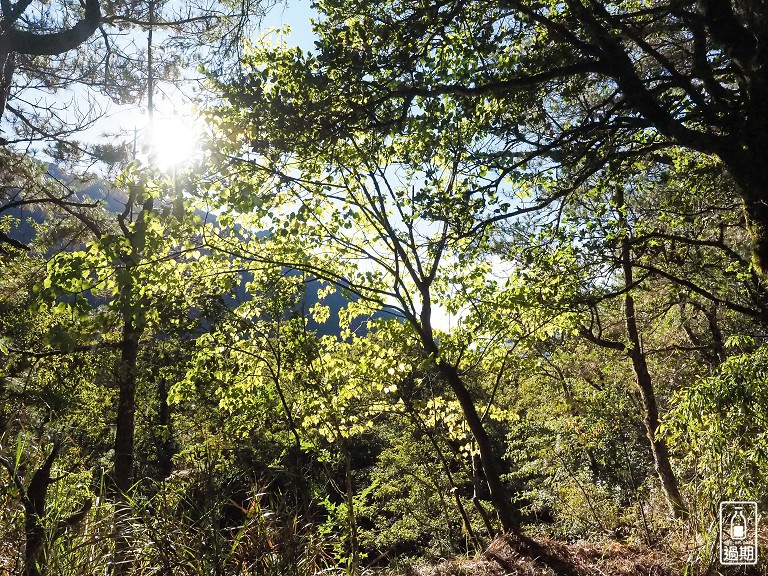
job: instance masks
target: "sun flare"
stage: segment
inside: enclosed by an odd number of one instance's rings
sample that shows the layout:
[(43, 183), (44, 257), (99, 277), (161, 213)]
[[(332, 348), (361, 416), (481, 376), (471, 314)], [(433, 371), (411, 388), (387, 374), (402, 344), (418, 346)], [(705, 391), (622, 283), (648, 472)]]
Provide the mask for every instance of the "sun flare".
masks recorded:
[(199, 143), (199, 138), (194, 121), (191, 117), (170, 116), (155, 119), (153, 126), (150, 130), (148, 139), (151, 162), (161, 170), (168, 171), (181, 168), (193, 158), (198, 149)]

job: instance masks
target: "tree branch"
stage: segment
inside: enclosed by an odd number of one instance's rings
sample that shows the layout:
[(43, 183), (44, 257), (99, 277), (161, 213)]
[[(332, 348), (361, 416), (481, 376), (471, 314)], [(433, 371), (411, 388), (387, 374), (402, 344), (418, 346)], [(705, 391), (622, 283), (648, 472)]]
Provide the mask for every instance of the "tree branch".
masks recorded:
[(586, 60), (564, 66), (551, 68), (537, 73), (522, 75), (502, 81), (492, 82), (470, 86), (462, 84), (437, 84), (430, 86), (416, 86), (402, 85), (388, 93), (387, 98), (400, 97), (411, 99), (417, 96), (429, 98), (434, 98), (445, 95), (475, 96), (492, 95), (498, 95), (515, 91), (522, 88), (537, 87), (548, 81), (567, 78), (577, 75), (592, 73), (608, 73), (609, 67), (600, 60)]
[(625, 344), (621, 342), (605, 339), (595, 335), (590, 329), (584, 326), (579, 326), (579, 334), (589, 341), (602, 347), (617, 350), (622, 352), (626, 352), (627, 348)]
[(101, 20), (100, 0), (85, 0), (85, 16), (71, 28), (60, 32), (45, 34), (38, 34), (28, 31), (12, 29), (7, 32), (7, 38), (11, 51), (32, 56), (58, 55), (78, 47), (86, 41), (97, 29)]
[(0, 463), (7, 471), (9, 475), (19, 491), (22, 501), (27, 502), (27, 497), (26, 490), (21, 479), (17, 474), (15, 469), (9, 460), (3, 456), (0, 456)]
[[(16, 22), (23, 13), (29, 6), (33, 0), (19, 0), (8, 13), (7, 23), (10, 25)], [(10, 8), (10, 2), (4, 2), (3, 11), (5, 15), (6, 13), (5, 7), (6, 3)]]
[(63, 356), (76, 353), (86, 352), (90, 352), (102, 349), (117, 349), (121, 347), (121, 342), (100, 342), (95, 344), (74, 347), (69, 350), (52, 350), (40, 352), (29, 350), (23, 350), (9, 347), (8, 352), (26, 357), (39, 359), (57, 356)]
[(672, 282), (684, 287), (701, 296), (711, 301), (722, 305), (736, 312), (738, 312), (752, 318), (758, 319), (765, 323), (768, 323), (768, 313), (763, 310), (758, 310), (721, 298), (688, 280), (673, 275), (654, 266), (640, 263), (635, 263), (636, 267), (641, 268), (660, 276)]
[(29, 251), (31, 247), (21, 242), (16, 240), (4, 233), (4, 232), (0, 231), (0, 243), (8, 244), (18, 249)]

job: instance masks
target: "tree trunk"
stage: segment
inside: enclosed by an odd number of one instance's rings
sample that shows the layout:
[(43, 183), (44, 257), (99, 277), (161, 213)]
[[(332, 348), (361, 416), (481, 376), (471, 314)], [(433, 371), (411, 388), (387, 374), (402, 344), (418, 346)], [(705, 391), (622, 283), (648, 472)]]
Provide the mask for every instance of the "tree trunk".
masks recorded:
[(645, 355), (642, 351), (634, 315), (634, 303), (630, 294), (625, 297), (625, 308), (627, 331), (628, 338), (632, 347), (629, 351), (638, 386), (640, 390), (645, 414), (644, 422), (651, 447), (656, 472), (661, 482), (664, 493), (675, 517), (685, 517), (688, 513), (680, 493), (677, 481), (671, 466), (667, 444), (655, 434), (659, 426), (658, 409), (651, 378), (648, 369)]
[[(85, 0), (83, 6), (85, 10), (83, 18), (67, 29), (57, 32), (43, 34), (12, 28), (5, 32), (12, 51), (22, 54), (33, 56), (54, 56), (75, 49), (88, 40), (98, 28), (101, 23), (101, 12), (99, 0)], [(11, 16), (10, 26), (22, 15), (21, 14)]]
[(345, 470), (346, 490), (348, 525), (349, 523), (349, 536), (350, 554), (348, 570), (348, 574), (357, 574), (359, 562), (359, 549), (358, 534), (356, 514), (354, 503), (354, 489), (353, 485), (351, 448), (347, 444), (345, 452)]
[[(441, 465), (455, 500), (457, 510), (462, 519), (462, 522), (466, 532), (478, 551), (483, 549), (482, 543), (475, 533), (472, 526), (471, 521), (461, 500), (458, 487), (455, 482), (448, 462), (443, 453), (435, 436), (429, 428), (423, 421), (414, 407), (411, 401), (404, 401), (407, 412), (415, 426), (425, 434), (429, 440)], [(492, 526), (488, 525), (489, 533), (492, 538), (495, 534)], [(451, 528), (450, 522), (447, 525), (450, 534)]]
[(11, 92), (13, 76), (15, 71), (15, 55), (11, 50), (8, 40), (5, 36), (0, 36), (0, 118), (4, 112)]
[(44, 548), (46, 537), (46, 529), (42, 522), (46, 514), (46, 508), (47, 490), (53, 481), (50, 474), (53, 464), (59, 453), (60, 446), (57, 440), (54, 445), (50, 454), (44, 463), (34, 474), (28, 488), (22, 498), (25, 514), (25, 551), (24, 576), (39, 576), (46, 573), (46, 556)]
[[(768, 173), (765, 168), (768, 157), (768, 116), (766, 112), (768, 105), (768, 50), (764, 45), (760, 45), (756, 54), (749, 56), (747, 60), (733, 55), (746, 73), (747, 79), (745, 86), (746, 97), (740, 120), (741, 124), (734, 129), (733, 137), (715, 152), (724, 162), (740, 191), (747, 227), (753, 241), (753, 264), (764, 277), (768, 272)], [(713, 24), (717, 25), (717, 19), (713, 19)]]
[(158, 425), (160, 436), (158, 444), (157, 463), (159, 474), (161, 479), (167, 478), (171, 473), (173, 468), (173, 464), (172, 460), (175, 453), (173, 438), (173, 433), (171, 423), (171, 411), (168, 402), (168, 387), (167, 382), (158, 369), (156, 373), (158, 388), (158, 401), (159, 405), (158, 414)]
[[(768, 273), (768, 174), (765, 169), (765, 162), (759, 162), (753, 164), (754, 157), (745, 152), (740, 156), (734, 151), (733, 157), (728, 153), (726, 163), (730, 172), (740, 189), (743, 206), (747, 227), (753, 242), (753, 263), (759, 272), (764, 276)], [(765, 150), (764, 156), (768, 158), (768, 150)], [(763, 147), (768, 148), (768, 140)]]
[(616, 195), (616, 202), (619, 213), (619, 226), (624, 235), (621, 241), (621, 261), (626, 292), (624, 307), (626, 332), (629, 343), (628, 352), (636, 377), (636, 381), (641, 394), (645, 415), (644, 422), (654, 461), (656, 472), (661, 482), (664, 493), (675, 517), (687, 516), (687, 509), (680, 494), (677, 481), (671, 466), (667, 444), (655, 434), (659, 424), (658, 409), (651, 377), (648, 368), (636, 320), (635, 304), (631, 292), (633, 284), (633, 274), (631, 256), (631, 245), (623, 192), (620, 188)]
[(490, 438), (484, 427), (471, 395), (459, 373), (457, 367), (440, 358), (439, 348), (434, 338), (431, 322), (431, 301), (428, 282), (419, 286), (422, 299), (422, 307), (419, 322), (414, 318), (410, 319), (420, 336), (424, 352), (436, 360), (437, 370), (450, 386), (461, 407), (464, 418), (477, 445), (491, 500), (504, 531), (517, 534), (519, 530), (520, 516), (511, 503), (511, 499), (501, 480), (501, 467)]
[[(131, 190), (125, 210), (118, 218), (119, 224), (131, 246), (131, 254), (124, 262), (128, 272), (122, 290), (124, 296), (123, 329), (121, 348), (121, 357), (118, 376), (119, 394), (114, 451), (114, 478), (116, 498), (114, 575), (130, 574), (132, 567), (132, 562), (129, 554), (130, 546), (128, 503), (127, 496), (133, 484), (135, 428), (135, 401), (139, 342), (145, 326), (145, 317), (141, 302), (134, 304), (134, 281), (130, 270), (139, 264), (146, 243), (146, 223), (143, 219), (144, 213), (153, 211), (153, 200), (150, 196), (145, 200), (133, 231), (129, 230), (125, 223), (137, 198), (137, 190)], [(149, 4), (148, 61), (149, 68), (148, 99), (149, 118), (153, 116), (152, 91), (152, 29), (155, 1), (151, 0)]]
[(118, 376), (119, 394), (116, 422), (116, 432), (114, 446), (114, 468), (113, 479), (115, 491), (116, 510), (115, 537), (115, 555), (114, 574), (128, 574), (131, 570), (129, 554), (130, 545), (128, 531), (129, 520), (126, 513), (127, 497), (133, 483), (135, 420), (134, 422), (138, 350), (140, 331), (135, 327), (134, 320), (128, 311), (124, 319), (121, 357)]
[(470, 393), (460, 376), (456, 367), (440, 359), (437, 365), (441, 374), (447, 381), (459, 402), (466, 422), (477, 444), (483, 469), (490, 494), (491, 500), (505, 532), (518, 533), (520, 520), (518, 512), (513, 509), (510, 498), (501, 480), (501, 470), (498, 459), (489, 436), (483, 425)]
[(139, 333), (134, 327), (134, 320), (126, 317), (123, 328), (123, 339), (121, 347), (121, 359), (118, 370), (119, 397), (116, 421), (116, 432), (114, 448), (114, 481), (118, 496), (129, 493), (133, 480), (133, 455), (135, 426), (134, 422), (137, 360), (138, 355)]

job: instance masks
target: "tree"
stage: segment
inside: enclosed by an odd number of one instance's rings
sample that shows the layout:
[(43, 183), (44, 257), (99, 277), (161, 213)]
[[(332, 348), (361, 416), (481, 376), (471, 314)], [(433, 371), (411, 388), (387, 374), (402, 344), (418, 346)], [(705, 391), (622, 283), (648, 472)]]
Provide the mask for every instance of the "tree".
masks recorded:
[[(746, 255), (747, 233), (732, 207), (734, 200), (720, 168), (701, 155), (676, 151), (673, 166), (638, 160), (631, 166), (593, 180), (595, 184), (580, 188), (578, 200), (568, 202), (554, 220), (537, 225), (535, 221), (509, 226), (497, 245), (507, 258), (516, 261), (534, 294), (554, 284), (560, 289), (542, 293), (536, 305), (577, 312), (576, 330), (592, 344), (619, 352), (631, 361), (642, 406), (643, 418), (656, 473), (673, 513), (685, 515), (685, 508), (666, 443), (659, 431), (667, 399), (677, 387), (667, 385), (663, 367), (654, 364), (650, 356), (666, 352), (680, 354), (681, 367), (674, 380), (689, 385), (705, 367), (698, 366), (688, 373), (682, 358), (694, 351), (707, 365), (716, 366), (725, 358), (724, 332), (736, 323), (763, 323), (765, 300), (760, 279), (751, 269)], [(653, 333), (670, 323), (678, 323), (663, 340)], [(562, 266), (561, 261), (573, 259), (573, 266)]]
[[(70, 326), (61, 332), (56, 353), (108, 346), (118, 351), (114, 377), (118, 391), (115, 426), (113, 469), (111, 476), (116, 502), (124, 506), (134, 486), (137, 387), (142, 340), (164, 332), (181, 333), (194, 330), (210, 302), (228, 289), (227, 273), (216, 274), (215, 257), (202, 257), (199, 251), (200, 217), (187, 213), (178, 200), (178, 193), (166, 182), (151, 180), (149, 169), (138, 173), (129, 172), (122, 183), (128, 191), (124, 210), (109, 227), (102, 227), (93, 222), (90, 230), (92, 239), (86, 242), (82, 250), (60, 252), (47, 263), (48, 275), (37, 289), (41, 306), (56, 306), (71, 316)], [(118, 520), (115, 568), (120, 572), (130, 569), (129, 546), (123, 518)], [(190, 276), (199, 276), (198, 264), (204, 263), (213, 276), (206, 282), (189, 283)], [(103, 333), (116, 334), (117, 338), (98, 338)], [(165, 210), (159, 210), (160, 203), (165, 203)], [(172, 214), (171, 206), (181, 209)]]
[[(627, 207), (623, 190), (618, 186), (614, 198), (615, 206), (618, 213), (618, 231), (620, 246), (619, 258), (624, 282), (624, 315), (627, 344), (611, 343), (598, 338), (594, 339), (596, 343), (625, 351), (631, 360), (642, 399), (645, 414), (644, 422), (657, 474), (668, 502), (674, 514), (678, 516), (686, 516), (687, 509), (680, 493), (677, 479), (673, 471), (666, 442), (658, 436), (659, 420), (659, 412), (656, 394), (649, 368), (638, 325), (635, 301), (632, 293), (635, 283), (632, 247), (627, 216)], [(581, 332), (588, 337), (592, 336), (591, 330)]]
[[(11, 84), (16, 68), (16, 56), (27, 59), (39, 56), (56, 56), (70, 51), (82, 45), (97, 29), (101, 22), (101, 8), (99, 0), (86, 0), (83, 5), (83, 11), (74, 24), (57, 31), (45, 30), (45, 20), (41, 19), (30, 27), (30, 21), (24, 14), (33, 2), (29, 0), (20, 0), (13, 5), (7, 0), (0, 4), (2, 14), (2, 26), (0, 26), (0, 117), (5, 110), (11, 89)], [(64, 10), (72, 7), (64, 6)]]
[[(674, 410), (667, 420), (666, 431), (672, 442), (685, 447), (688, 463), (698, 485), (704, 489), (696, 496), (710, 509), (715, 509), (721, 499), (741, 497), (759, 500), (764, 498), (766, 482), (765, 467), (765, 431), (763, 425), (766, 419), (765, 393), (766, 371), (766, 350), (763, 345), (747, 353), (732, 355), (710, 376), (701, 379), (679, 393)], [(734, 338), (730, 343), (732, 348), (746, 344), (751, 348), (753, 344), (746, 338)]]
[(10, 230), (30, 213), (34, 213), (49, 216), (56, 214), (66, 214), (86, 229), (92, 221), (98, 204), (98, 200), (85, 197), (69, 186), (67, 182), (53, 177), (50, 172), (29, 158), (4, 148), (0, 153), (0, 165), (3, 171), (0, 183), (0, 217), (6, 220), (5, 225), (0, 230), (0, 254), (8, 254), (8, 250), (12, 248), (29, 251), (34, 234), (13, 234)]
[[(166, 83), (166, 88), (182, 82), (181, 69), (204, 63), (222, 73), (235, 63), (254, 20), (261, 17), (272, 4), (260, 0), (174, 3), (167, 0), (119, 1), (88, 0), (84, 2), (63, 0), (53, 3), (29, 0), (21, 0), (13, 4), (9, 1), (1, 3), (2, 23), (0, 30), (0, 114), (4, 121), (5, 144), (27, 144), (31, 141), (43, 141), (63, 149), (63, 156), (85, 156), (102, 162), (122, 152), (123, 161), (130, 146), (80, 143), (75, 140), (87, 129), (96, 127), (109, 103), (122, 106), (138, 104), (144, 97), (151, 98), (153, 84)], [(142, 33), (149, 35), (146, 49), (135, 37)]]
[[(211, 246), (244, 259), (298, 269), (359, 296), (359, 305), (387, 309), (404, 320), (419, 343), (426, 362), (431, 363), (452, 390), (476, 442), (491, 499), (505, 531), (518, 531), (519, 515), (502, 480), (502, 461), (477, 408), (473, 386), (463, 377), (463, 351), (477, 341), (468, 332), (450, 348), (435, 326), (435, 307), (441, 305), (456, 314), (470, 296), (492, 289), (485, 283), (490, 264), (482, 257), (488, 237), (477, 223), (499, 208), (497, 203), (466, 202), (466, 196), (481, 177), (470, 179), (463, 149), (453, 150), (447, 144), (465, 137), (465, 123), (448, 126), (443, 131), (394, 137), (382, 148), (376, 136), (361, 133), (328, 149), (303, 147), (296, 142), (280, 106), (248, 104), (251, 97), (259, 98), (261, 85), (270, 91), (308, 88), (292, 77), (291, 51), (264, 49), (252, 58), (251, 75), (232, 85), (222, 86), (230, 103), (211, 113), (216, 136), (211, 157), (230, 160), (222, 175), (215, 171), (207, 194), (228, 209), (243, 213), (244, 229), (251, 230), (270, 225), (270, 237), (251, 236), (248, 244), (239, 237), (211, 239)], [(496, 327), (476, 326), (475, 338), (499, 338)], [(322, 85), (311, 85), (310, 89), (323, 99)], [(274, 66), (261, 68), (270, 61)]]
[[(104, 2), (99, 0), (80, 2), (64, 0), (54, 3), (22, 0), (0, 3), (0, 114), (3, 123), (0, 156), (3, 172), (0, 208), (1, 215), (26, 216), (33, 210), (45, 215), (45, 209), (55, 206), (78, 217), (97, 204), (89, 199), (75, 196), (65, 183), (70, 176), (94, 169), (94, 163), (121, 170), (136, 158), (138, 133), (116, 135), (111, 142), (96, 142), (87, 132), (96, 129), (110, 104), (122, 107), (139, 106), (146, 99), (151, 124), (156, 92), (176, 92), (185, 81), (180, 71), (194, 63), (222, 72), (233, 66), (254, 19), (261, 17), (271, 4), (254, 0), (242, 2), (186, 3), (182, 5), (162, 0)], [(2, 229), (0, 233), (0, 250), (5, 245), (25, 249), (27, 243)], [(42, 153), (58, 165), (51, 169), (31, 158)], [(137, 36), (146, 33), (146, 46), (136, 42)], [(140, 136), (146, 142), (151, 126)]]
[(92, 501), (88, 500), (78, 511), (50, 527), (46, 525), (46, 517), (51, 513), (48, 509), (47, 495), (50, 485), (60, 480), (61, 476), (55, 477), (51, 475), (52, 467), (60, 451), (60, 442), (56, 439), (49, 454), (41, 466), (36, 469), (26, 487), (14, 466), (8, 459), (0, 454), (0, 466), (4, 467), (16, 486), (24, 509), (26, 539), (23, 570), (24, 576), (40, 576), (47, 571), (46, 558), (47, 548), (60, 537), (66, 529), (82, 522), (92, 505)]
[(716, 157), (726, 167), (741, 196), (758, 269), (768, 271), (768, 215), (764, 169), (768, 125), (764, 111), (768, 96), (767, 13), (758, 2), (658, 0), (645, 4), (575, 0), (563, 2), (530, 2), (526, 0), (398, 3), (345, 2), (330, 0), (319, 3), (318, 53), (292, 58), (295, 79), (307, 84), (329, 86), (321, 101), (284, 87), (269, 96), (304, 142), (324, 147), (357, 131), (374, 130), (383, 135), (465, 121), (473, 126), (474, 155), (476, 162), (507, 175), (522, 171), (559, 172), (561, 192), (597, 172), (640, 157), (663, 157), (670, 146), (680, 146)]

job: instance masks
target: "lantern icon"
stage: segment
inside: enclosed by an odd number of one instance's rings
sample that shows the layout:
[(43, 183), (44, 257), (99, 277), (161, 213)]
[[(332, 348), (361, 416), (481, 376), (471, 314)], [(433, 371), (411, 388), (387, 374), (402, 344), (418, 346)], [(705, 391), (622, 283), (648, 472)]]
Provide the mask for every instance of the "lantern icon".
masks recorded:
[(746, 539), (747, 533), (747, 520), (743, 512), (743, 508), (739, 505), (734, 511), (730, 518), (730, 532), (732, 540), (742, 540)]

